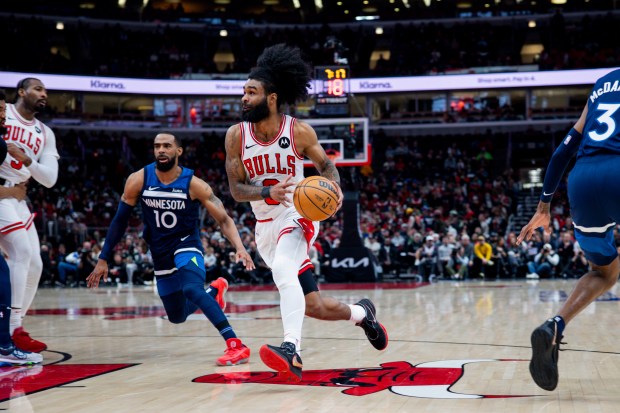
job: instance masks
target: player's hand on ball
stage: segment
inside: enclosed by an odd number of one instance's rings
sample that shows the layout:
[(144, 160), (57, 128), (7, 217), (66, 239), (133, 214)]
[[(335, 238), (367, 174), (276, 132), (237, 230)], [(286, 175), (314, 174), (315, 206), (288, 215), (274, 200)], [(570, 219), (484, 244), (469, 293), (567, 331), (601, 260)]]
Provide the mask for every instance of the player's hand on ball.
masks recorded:
[(337, 205), (336, 212), (341, 209), (343, 202), (343, 193), (340, 186), (336, 181), (332, 181), (337, 190), (338, 196), (338, 201)]
[[(12, 156), (13, 158), (19, 162), (22, 162), (27, 163), (28, 161), (32, 161), (30, 157), (19, 147), (16, 144), (12, 143), (7, 143), (7, 148), (8, 154)], [(30, 164), (25, 165), (29, 167)]]
[(275, 185), (271, 186), (270, 191), (270, 198), (282, 204), (283, 206), (288, 207), (291, 205), (292, 197), (293, 192), (295, 183), (292, 180), (293, 176), (289, 175), (284, 181), (280, 182)]

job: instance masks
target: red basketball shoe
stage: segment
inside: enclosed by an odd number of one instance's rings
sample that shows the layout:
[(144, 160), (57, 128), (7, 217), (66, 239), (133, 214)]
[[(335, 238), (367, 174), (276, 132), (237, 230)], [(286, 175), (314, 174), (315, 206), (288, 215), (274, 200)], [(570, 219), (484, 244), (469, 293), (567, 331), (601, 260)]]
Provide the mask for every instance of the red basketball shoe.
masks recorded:
[(236, 338), (231, 338), (226, 341), (227, 349), (225, 350), (224, 355), (217, 359), (217, 365), (224, 366), (229, 366), (243, 364), (249, 362), (250, 353), (250, 349), (242, 343), (240, 339)]
[(29, 333), (25, 331), (23, 327), (19, 327), (13, 332), (12, 339), (16, 347), (29, 352), (38, 353), (47, 349), (47, 345), (40, 341), (35, 340), (31, 338)]
[(229, 285), (227, 280), (223, 277), (219, 277), (219, 278), (213, 281), (210, 285), (210, 287), (216, 288), (218, 291), (215, 299), (223, 311), (225, 310), (227, 304), (225, 298), (225, 294), (227, 291)]

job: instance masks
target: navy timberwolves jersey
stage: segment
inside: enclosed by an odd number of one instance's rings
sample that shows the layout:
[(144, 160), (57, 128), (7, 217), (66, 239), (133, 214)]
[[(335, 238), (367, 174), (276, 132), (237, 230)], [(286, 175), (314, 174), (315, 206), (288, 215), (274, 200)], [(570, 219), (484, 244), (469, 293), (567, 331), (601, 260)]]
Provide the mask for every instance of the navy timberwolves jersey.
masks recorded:
[(167, 185), (159, 181), (155, 171), (155, 162), (144, 167), (144, 183), (141, 194), (141, 204), (143, 219), (145, 225), (143, 237), (148, 244), (154, 261), (155, 275), (163, 275), (175, 272), (174, 255), (179, 252), (192, 251), (203, 253), (199, 230), (199, 201), (190, 199), (189, 190), (191, 180), (193, 176), (193, 170), (183, 168), (180, 176), (173, 182)]
[(595, 84), (588, 99), (588, 112), (584, 128), (582, 142), (578, 154), (578, 158), (600, 154), (613, 154), (620, 155), (620, 68), (600, 78)]

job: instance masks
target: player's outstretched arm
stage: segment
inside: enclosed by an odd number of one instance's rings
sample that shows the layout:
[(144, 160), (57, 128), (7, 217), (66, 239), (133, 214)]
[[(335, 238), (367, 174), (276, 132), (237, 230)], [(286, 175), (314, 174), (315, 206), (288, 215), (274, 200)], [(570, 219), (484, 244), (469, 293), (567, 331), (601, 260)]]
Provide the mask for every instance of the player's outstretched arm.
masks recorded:
[(521, 244), (525, 240), (529, 240), (537, 229), (542, 227), (546, 234), (551, 234), (551, 228), (550, 203), (553, 196), (569, 162), (578, 151), (582, 138), (581, 134), (583, 130), (588, 111), (587, 104), (583, 110), (581, 116), (559, 146), (555, 150), (548, 165), (543, 183), (543, 188), (539, 203), (536, 212), (527, 225), (523, 227), (517, 239), (517, 244)]
[(190, 186), (190, 198), (199, 200), (209, 213), (217, 222), (221, 229), (223, 234), (231, 243), (236, 250), (236, 262), (242, 261), (247, 270), (253, 270), (255, 266), (250, 256), (243, 245), (234, 221), (227, 213), (222, 202), (214, 193), (212, 189), (206, 182), (199, 178), (193, 176)]
[(538, 205), (535, 213), (531, 219), (528, 224), (523, 227), (517, 239), (517, 244), (519, 245), (525, 240), (527, 241), (531, 239), (534, 233), (538, 228), (542, 227), (545, 233), (551, 234), (551, 227), (550, 204), (540, 201)]
[(338, 210), (342, 206), (343, 194), (340, 185), (340, 175), (335, 165), (327, 155), (324, 149), (319, 143), (316, 133), (310, 125), (304, 122), (296, 121), (295, 126), (295, 142), (298, 153), (305, 155), (314, 163), (315, 167), (322, 176), (332, 181), (336, 186), (338, 193)]
[(144, 181), (144, 169), (130, 175), (126, 182), (124, 191), (115, 216), (112, 221), (96, 266), (86, 280), (89, 288), (97, 288), (102, 277), (107, 281), (108, 267), (108, 262), (112, 255), (115, 247), (122, 237), (126, 229), (133, 209), (137, 203)]

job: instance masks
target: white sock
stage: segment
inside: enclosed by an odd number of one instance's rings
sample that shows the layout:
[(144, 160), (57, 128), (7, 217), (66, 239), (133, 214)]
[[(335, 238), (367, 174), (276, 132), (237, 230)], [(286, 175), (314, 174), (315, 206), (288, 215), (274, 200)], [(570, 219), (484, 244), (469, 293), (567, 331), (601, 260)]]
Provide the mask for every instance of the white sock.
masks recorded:
[(361, 306), (357, 305), (349, 305), (349, 306), (351, 310), (351, 316), (350, 321), (352, 321), (356, 324), (360, 322), (366, 317), (366, 313), (365, 309)]
[(13, 335), (14, 331), (22, 325), (22, 309), (20, 308), (11, 308), (10, 323), (10, 332), (11, 336)]
[(283, 326), (284, 328), (284, 340), (295, 344), (297, 350), (299, 350), (299, 344), (301, 340), (301, 335), (303, 322), (305, 315), (305, 299), (301, 287), (293, 286), (287, 286), (280, 289), (280, 306)]
[(284, 342), (289, 342), (294, 344), (296, 349), (296, 353), (301, 356), (301, 348), (300, 346), (301, 340), (297, 340), (290, 336), (286, 337), (285, 336)]

